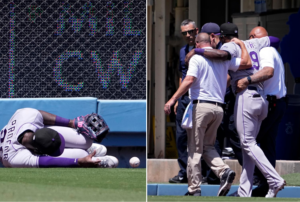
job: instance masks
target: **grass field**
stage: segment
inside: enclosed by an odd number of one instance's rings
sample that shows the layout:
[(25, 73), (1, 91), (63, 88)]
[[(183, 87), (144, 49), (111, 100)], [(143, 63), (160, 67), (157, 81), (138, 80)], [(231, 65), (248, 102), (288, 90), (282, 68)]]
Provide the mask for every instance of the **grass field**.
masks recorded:
[(114, 169), (80, 168), (50, 168), (46, 169), (20, 168), (0, 168), (0, 201), (146, 201), (146, 169), (125, 169), (120, 168)]
[[(300, 198), (274, 198), (270, 199), (258, 197), (256, 198), (252, 198), (228, 197), (203, 197), (183, 196), (148, 196), (148, 201), (171, 201), (175, 202), (178, 201), (190, 201), (188, 202), (195, 201), (199, 201), (203, 202), (207, 201), (234, 202), (234, 201), (257, 202), (261, 201), (276, 202), (283, 202), (298, 201), (300, 202)], [(292, 174), (285, 175), (281, 176), (286, 180), (288, 186), (300, 186), (300, 173), (294, 173)]]

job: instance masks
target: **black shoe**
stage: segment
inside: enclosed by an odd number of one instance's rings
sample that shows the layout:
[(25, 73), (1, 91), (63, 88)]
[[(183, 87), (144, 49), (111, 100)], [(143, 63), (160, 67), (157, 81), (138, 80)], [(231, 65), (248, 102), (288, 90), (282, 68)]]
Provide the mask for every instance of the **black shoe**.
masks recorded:
[(201, 184), (203, 185), (207, 185), (208, 184), (207, 179), (207, 177), (202, 177), (202, 181)]
[(221, 181), (220, 183), (220, 187), (218, 193), (217, 197), (218, 196), (226, 196), (229, 191), (231, 187), (231, 185), (234, 179), (236, 174), (235, 173), (235, 172), (228, 168), (227, 168), (222, 176), (220, 180)]
[(253, 185), (257, 185), (257, 187), (260, 183), (261, 182), (259, 178), (255, 177), (254, 177), (253, 181)]
[(186, 193), (185, 196), (201, 196), (201, 190), (197, 190), (196, 192), (192, 194), (189, 192)]
[(265, 197), (267, 195), (269, 188), (268, 184), (267, 183), (263, 183), (259, 185), (258, 184), (257, 188), (253, 189), (252, 194), (251, 196), (254, 197)]
[(188, 182), (186, 177), (182, 177), (177, 175), (175, 176), (174, 177), (169, 179), (169, 183), (187, 183)]

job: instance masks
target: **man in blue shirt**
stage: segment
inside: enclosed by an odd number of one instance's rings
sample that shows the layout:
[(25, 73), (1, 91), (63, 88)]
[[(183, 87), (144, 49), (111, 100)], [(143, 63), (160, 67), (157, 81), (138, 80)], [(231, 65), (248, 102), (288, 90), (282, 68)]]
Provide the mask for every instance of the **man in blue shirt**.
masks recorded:
[[(187, 166), (187, 156), (188, 158), (187, 149), (187, 134), (186, 130), (181, 127), (182, 118), (185, 110), (190, 101), (188, 93), (186, 93), (177, 101), (174, 107), (174, 111), (176, 115), (176, 143), (178, 154), (178, 162), (180, 169), (179, 174), (169, 180), (170, 183), (187, 183), (187, 174), (186, 170)], [(185, 63), (185, 57), (187, 53), (195, 47), (195, 38), (198, 33), (198, 29), (196, 26), (195, 22), (189, 19), (185, 19), (181, 24), (181, 31), (183, 36), (187, 43), (187, 44), (180, 49), (179, 70), (182, 76), (179, 80), (179, 86), (185, 77), (188, 69), (188, 67)]]

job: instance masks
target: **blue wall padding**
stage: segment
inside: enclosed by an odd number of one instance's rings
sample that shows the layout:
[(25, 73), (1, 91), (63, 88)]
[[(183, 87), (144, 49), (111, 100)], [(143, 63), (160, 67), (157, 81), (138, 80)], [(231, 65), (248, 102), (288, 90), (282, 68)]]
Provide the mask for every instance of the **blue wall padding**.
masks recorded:
[(157, 195), (157, 184), (148, 184), (147, 187), (147, 195)]
[[(187, 184), (148, 184), (147, 186), (148, 190), (151, 189), (151, 191), (148, 191), (148, 195), (153, 195), (164, 196), (169, 195), (178, 196), (182, 196), (187, 192), (187, 188), (188, 188)], [(277, 197), (284, 198), (300, 198), (300, 187), (298, 187), (286, 186), (284, 189), (278, 192)], [(218, 192), (219, 188), (219, 185), (201, 185), (201, 195), (204, 196), (216, 196)], [(236, 191), (237, 191), (238, 187), (238, 185), (233, 185), (230, 190), (227, 196), (231, 194)], [(155, 188), (157, 189), (156, 194), (155, 192)], [(257, 187), (253, 186), (253, 189)]]
[(111, 132), (103, 139), (104, 140), (100, 143), (106, 146), (114, 146), (129, 147), (134, 146), (132, 147), (138, 146), (145, 147), (146, 145), (146, 133), (144, 132), (139, 132), (141, 133), (135, 132), (125, 132), (119, 133)]
[(146, 100), (98, 100), (98, 112), (105, 120), (109, 126), (111, 132), (146, 132)]
[(0, 99), (0, 129), (2, 129), (8, 122), (11, 117), (17, 109), (24, 108), (33, 108), (46, 111), (48, 112), (65, 118), (72, 119), (81, 115), (85, 115), (94, 112), (96, 112), (97, 108), (97, 98), (87, 97), (80, 98), (20, 98)]

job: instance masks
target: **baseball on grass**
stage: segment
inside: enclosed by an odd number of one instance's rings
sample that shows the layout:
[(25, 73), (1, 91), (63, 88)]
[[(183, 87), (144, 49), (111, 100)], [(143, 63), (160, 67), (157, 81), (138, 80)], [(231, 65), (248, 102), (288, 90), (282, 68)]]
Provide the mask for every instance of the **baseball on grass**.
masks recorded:
[(131, 167), (135, 168), (139, 166), (140, 165), (140, 161), (138, 157), (133, 157), (129, 160), (130, 166), (131, 164)]

